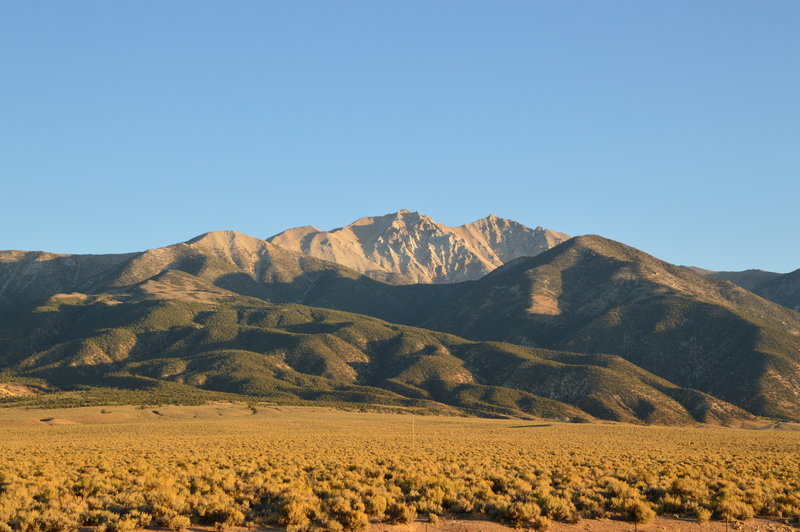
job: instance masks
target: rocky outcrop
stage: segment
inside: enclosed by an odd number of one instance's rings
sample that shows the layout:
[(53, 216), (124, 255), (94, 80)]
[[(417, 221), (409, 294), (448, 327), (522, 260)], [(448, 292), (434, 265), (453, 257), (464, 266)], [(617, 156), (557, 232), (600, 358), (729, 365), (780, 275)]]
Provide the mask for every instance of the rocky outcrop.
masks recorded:
[(466, 225), (450, 227), (438, 223), (428, 216), (417, 212), (403, 210), (384, 216), (362, 218), (347, 226), (327, 232), (308, 226), (290, 229), (266, 240), (279, 247), (342, 265), (379, 280), (397, 283), (446, 283), (478, 279), (502, 265), (520, 257), (537, 255), (568, 239), (568, 235), (540, 228), (532, 229), (516, 222), (491, 215)]

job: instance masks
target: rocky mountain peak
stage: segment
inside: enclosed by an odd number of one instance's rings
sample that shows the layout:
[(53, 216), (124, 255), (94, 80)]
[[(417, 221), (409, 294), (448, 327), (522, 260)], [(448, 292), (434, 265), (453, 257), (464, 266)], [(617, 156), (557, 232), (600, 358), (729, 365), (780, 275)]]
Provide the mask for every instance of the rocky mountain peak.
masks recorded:
[(512, 220), (503, 219), (491, 214), (474, 222), (457, 227), (449, 227), (420, 212), (404, 209), (382, 216), (361, 218), (346, 226), (329, 231), (320, 231), (313, 228), (296, 228), (285, 231), (266, 240), (283, 248), (346, 266), (377, 279), (403, 283), (445, 283), (477, 279), (501, 265), (522, 256), (536, 255), (569, 238), (570, 236), (542, 229), (533, 230)]

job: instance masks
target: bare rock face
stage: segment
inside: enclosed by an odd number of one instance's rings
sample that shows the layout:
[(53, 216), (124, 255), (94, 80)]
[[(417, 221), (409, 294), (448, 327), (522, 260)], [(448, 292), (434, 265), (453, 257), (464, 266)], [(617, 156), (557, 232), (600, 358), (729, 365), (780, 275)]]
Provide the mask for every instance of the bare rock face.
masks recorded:
[(459, 227), (448, 227), (423, 214), (405, 210), (383, 216), (362, 218), (347, 226), (329, 231), (322, 231), (310, 226), (294, 228), (267, 239), (271, 243), (282, 248), (342, 265), (379, 280), (397, 283), (446, 283), (478, 279), (500, 266), (519, 257), (536, 255), (568, 239), (568, 235), (540, 228), (532, 229), (513, 221), (500, 218), (493, 215)]

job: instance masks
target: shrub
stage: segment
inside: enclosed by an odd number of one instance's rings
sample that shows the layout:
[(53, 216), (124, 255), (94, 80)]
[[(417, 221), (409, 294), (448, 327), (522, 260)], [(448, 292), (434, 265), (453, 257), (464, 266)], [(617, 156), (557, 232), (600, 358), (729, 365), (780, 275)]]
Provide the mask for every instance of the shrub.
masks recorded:
[(520, 526), (535, 519), (541, 515), (541, 510), (539, 506), (532, 502), (524, 502), (514, 501), (506, 509), (504, 518), (516, 527)]
[(534, 518), (531, 524), (533, 529), (539, 531), (544, 531), (548, 529), (552, 521), (546, 516), (541, 515), (535, 518)]
[(388, 506), (388, 499), (382, 495), (371, 495), (364, 500), (366, 512), (371, 516), (382, 518), (384, 515)]
[(679, 496), (666, 494), (660, 501), (662, 513), (675, 514), (679, 514), (683, 513), (684, 509), (684, 504), (682, 498)]
[(125, 517), (113, 522), (108, 523), (106, 526), (106, 530), (109, 532), (131, 532), (139, 528), (139, 524), (138, 520), (131, 518)]
[(191, 525), (191, 522), (189, 518), (183, 515), (175, 515), (168, 519), (167, 528), (173, 531), (178, 532), (183, 531)]
[(362, 530), (369, 525), (369, 517), (362, 511), (354, 509), (338, 516), (338, 520), (341, 522), (345, 529), (355, 531)]
[(387, 514), (389, 522), (395, 524), (404, 524), (412, 522), (416, 519), (417, 515), (416, 509), (404, 503), (394, 503), (387, 509)]
[(746, 520), (752, 518), (755, 513), (751, 506), (738, 499), (725, 497), (718, 501), (716, 508), (716, 512), (720, 518), (727, 521), (730, 520)]
[(280, 510), (279, 522), (284, 525), (288, 526), (303, 527), (307, 526), (310, 522), (309, 517), (313, 510), (310, 504), (304, 500), (292, 498), (284, 502)]
[(335, 519), (327, 519), (322, 522), (323, 530), (330, 532), (340, 532), (344, 530), (343, 525)]
[(698, 480), (686, 477), (673, 479), (669, 491), (673, 494), (682, 497), (686, 497), (698, 500), (706, 496), (707, 494), (707, 489), (705, 485)]
[(593, 496), (582, 495), (575, 497), (574, 502), (575, 508), (586, 517), (591, 518), (599, 518), (606, 517), (607, 513), (604, 508), (602, 502)]
[(573, 504), (568, 500), (561, 497), (553, 496), (546, 496), (539, 500), (544, 514), (552, 520), (565, 521), (571, 521), (575, 519), (576, 514), (576, 510)]
[(644, 501), (628, 497), (624, 498), (617, 498), (612, 501), (612, 506), (620, 515), (624, 520), (640, 523), (646, 523), (652, 521), (656, 514), (649, 504)]
[(709, 521), (712, 515), (711, 511), (703, 507), (699, 507), (696, 511), (695, 516), (698, 523), (704, 523)]
[(638, 523), (647, 523), (653, 520), (656, 514), (650, 505), (643, 501), (635, 501), (628, 511), (628, 515), (631, 521)]

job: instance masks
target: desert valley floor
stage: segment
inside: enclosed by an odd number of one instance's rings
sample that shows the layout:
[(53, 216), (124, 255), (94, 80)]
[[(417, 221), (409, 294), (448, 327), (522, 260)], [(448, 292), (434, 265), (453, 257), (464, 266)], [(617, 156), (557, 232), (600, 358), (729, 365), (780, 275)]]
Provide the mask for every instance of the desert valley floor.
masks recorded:
[(112, 406), (51, 410), (12, 408), (0, 409), (0, 521), (13, 529), (52, 531), (89, 527), (93, 530), (131, 530), (139, 528), (206, 529), (276, 527), (294, 530), (328, 529), (491, 531), (514, 527), (559, 530), (718, 530), (731, 529), (778, 530), (796, 526), (800, 506), (800, 426), (789, 424), (754, 426), (746, 428), (641, 426), (620, 424), (571, 424), (542, 420), (492, 419), (346, 411), (323, 408), (221, 403), (199, 406)]

